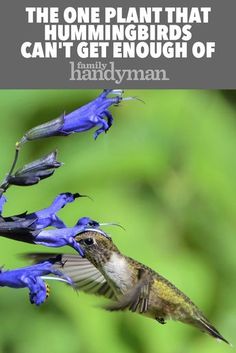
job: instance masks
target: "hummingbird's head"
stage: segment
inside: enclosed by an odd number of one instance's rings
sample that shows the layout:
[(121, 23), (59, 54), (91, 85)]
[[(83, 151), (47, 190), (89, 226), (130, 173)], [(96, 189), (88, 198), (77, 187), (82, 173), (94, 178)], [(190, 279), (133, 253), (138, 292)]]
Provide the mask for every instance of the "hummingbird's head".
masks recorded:
[(116, 247), (113, 243), (110, 237), (105, 233), (99, 229), (95, 229), (91, 230), (87, 230), (84, 232), (79, 234), (75, 239), (80, 245), (85, 254), (86, 258), (91, 262), (97, 267), (109, 259), (113, 251), (118, 251)]

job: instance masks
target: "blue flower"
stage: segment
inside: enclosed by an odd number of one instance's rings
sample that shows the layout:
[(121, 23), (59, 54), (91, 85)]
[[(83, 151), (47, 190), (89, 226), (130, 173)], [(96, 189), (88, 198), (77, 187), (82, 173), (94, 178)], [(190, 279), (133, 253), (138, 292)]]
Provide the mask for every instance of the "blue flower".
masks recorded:
[[(88, 217), (84, 217), (80, 218), (74, 227), (58, 227), (58, 229), (38, 229), (48, 224), (53, 224), (62, 225), (60, 220), (54, 219), (55, 214), (50, 215), (47, 208), (46, 212), (43, 210), (37, 212), (42, 212), (43, 217), (38, 219), (35, 212), (35, 218), (22, 218), (9, 222), (0, 222), (0, 235), (5, 237), (11, 239), (34, 244), (41, 245), (48, 247), (58, 247), (69, 246), (75, 249), (81, 256), (85, 255), (77, 240), (74, 238), (85, 231), (96, 230), (105, 236), (109, 237), (106, 233), (99, 229), (100, 226), (109, 225), (114, 225), (123, 228), (123, 227), (115, 223), (100, 223)], [(74, 198), (71, 195), (71, 200)]]
[(72, 285), (72, 280), (61, 272), (53, 268), (53, 264), (55, 263), (55, 259), (51, 259), (31, 266), (17, 269), (13, 270), (9, 270), (5, 271), (1, 270), (0, 275), (0, 286), (3, 287), (5, 286), (13, 288), (29, 288), (30, 303), (38, 305), (43, 304), (48, 295), (48, 288), (44, 280), (48, 277), (43, 277), (52, 274), (59, 277), (50, 277), (50, 279), (58, 280), (62, 280)]
[(51, 226), (58, 228), (66, 228), (66, 226), (62, 220), (55, 214), (67, 204), (73, 202), (76, 198), (80, 197), (84, 197), (86, 195), (80, 195), (79, 193), (75, 193), (73, 194), (68, 192), (66, 193), (62, 193), (57, 196), (54, 200), (50, 206), (42, 210), (29, 214), (25, 215), (25, 219), (29, 220), (30, 219), (35, 220), (30, 229), (34, 228), (36, 230), (42, 229)]
[[(66, 193), (62, 193), (57, 196), (49, 207), (29, 214), (25, 213), (19, 215), (15, 215), (10, 217), (1, 217), (0, 222), (0, 235), (12, 238), (17, 239), (17, 234), (20, 239), (23, 234), (29, 234), (31, 231), (44, 229), (45, 228), (51, 226), (58, 228), (66, 228), (66, 226), (62, 220), (55, 214), (67, 204), (73, 202), (76, 198), (80, 197), (84, 197), (87, 195), (82, 195), (78, 193), (73, 194), (68, 192)], [(11, 234), (14, 236), (16, 237), (12, 237)]]
[[(0, 222), (0, 235), (13, 240), (51, 247), (57, 247), (70, 246), (80, 253), (81, 257), (85, 255), (79, 244), (76, 242), (75, 237), (79, 234), (87, 229), (98, 229), (100, 224), (96, 221), (92, 220), (88, 217), (81, 217), (74, 227), (64, 227), (60, 229), (54, 229), (44, 230), (36, 229), (48, 224), (55, 222), (57, 224), (58, 220), (54, 218), (55, 214), (52, 214), (50, 219), (50, 215), (47, 211), (42, 215), (47, 217), (45, 218), (38, 219), (35, 212), (35, 218), (32, 217), (32, 219), (20, 218), (14, 221), (6, 222)], [(58, 225), (62, 225), (60, 221)], [(71, 195), (71, 200), (73, 198)]]
[(95, 140), (98, 136), (98, 135), (109, 130), (113, 122), (113, 118), (108, 109), (113, 105), (119, 105), (120, 102), (135, 99), (134, 97), (122, 98), (123, 90), (104, 90), (98, 97), (91, 102), (66, 115), (63, 115), (58, 118), (36, 127), (28, 131), (19, 142), (19, 146), (23, 145), (25, 142), (46, 137), (62, 135), (66, 136), (76, 132), (81, 132), (89, 130), (95, 127), (99, 127), (94, 134)]
[[(69, 246), (73, 248), (82, 256), (84, 256), (84, 253), (78, 242), (76, 242), (75, 237), (79, 234), (83, 232), (88, 228), (93, 229), (98, 229), (100, 224), (96, 221), (92, 220), (88, 217), (81, 217), (78, 221), (74, 227), (51, 230), (43, 230), (38, 233), (31, 232), (34, 237), (32, 243), (49, 247), (58, 247)], [(24, 241), (22, 236), (21, 240), (22, 239)]]
[[(59, 194), (54, 200), (50, 206), (42, 210), (28, 214), (24, 213), (20, 215), (17, 215), (9, 217), (1, 217), (0, 222), (0, 235), (11, 239), (23, 241), (32, 243), (35, 236), (35, 232), (34, 234), (33, 231), (43, 229), (49, 226), (53, 226), (57, 228), (66, 228), (66, 226), (62, 220), (55, 214), (68, 203), (73, 202), (77, 197), (81, 197), (85, 196), (78, 193), (73, 194), (68, 192)], [(0, 201), (4, 198), (4, 197), (3, 195)], [(4, 199), (2, 202), (4, 203)]]
[(0, 217), (2, 215), (3, 207), (7, 200), (3, 194), (0, 198)]

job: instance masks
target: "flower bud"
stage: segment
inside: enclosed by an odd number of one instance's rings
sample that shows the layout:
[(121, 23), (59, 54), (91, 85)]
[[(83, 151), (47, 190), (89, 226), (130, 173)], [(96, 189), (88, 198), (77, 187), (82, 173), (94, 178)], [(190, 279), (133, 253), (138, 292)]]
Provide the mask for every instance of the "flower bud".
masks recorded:
[(57, 152), (55, 151), (47, 155), (26, 165), (21, 169), (17, 171), (14, 175), (10, 175), (7, 180), (8, 184), (12, 185), (27, 186), (37, 184), (41, 180), (46, 178), (50, 176), (54, 173), (55, 169), (61, 166), (63, 164), (56, 160)]

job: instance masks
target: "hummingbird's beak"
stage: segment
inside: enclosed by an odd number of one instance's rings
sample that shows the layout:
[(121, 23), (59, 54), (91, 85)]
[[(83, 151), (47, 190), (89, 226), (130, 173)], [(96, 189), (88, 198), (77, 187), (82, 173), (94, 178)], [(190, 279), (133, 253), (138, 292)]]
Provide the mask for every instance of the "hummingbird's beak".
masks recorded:
[[(93, 232), (98, 233), (102, 235), (110, 240), (111, 240), (111, 237), (103, 231), (101, 229), (97, 228), (88, 228), (90, 227), (87, 228), (83, 231), (88, 232)], [(79, 237), (79, 234), (78, 235)]]
[(94, 201), (90, 196), (81, 194), (79, 193), (75, 193), (73, 194), (74, 198), (85, 197), (89, 198), (91, 201)]
[(115, 226), (119, 227), (125, 231), (125, 229), (122, 225), (115, 223), (99, 223), (99, 226)]

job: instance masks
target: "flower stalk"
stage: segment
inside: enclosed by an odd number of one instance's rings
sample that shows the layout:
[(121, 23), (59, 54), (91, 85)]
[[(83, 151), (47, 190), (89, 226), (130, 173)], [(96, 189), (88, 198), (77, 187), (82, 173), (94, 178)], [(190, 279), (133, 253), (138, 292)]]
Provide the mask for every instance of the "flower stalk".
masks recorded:
[[(67, 246), (71, 247), (83, 257), (86, 255), (84, 251), (77, 240), (81, 233), (92, 230), (100, 233), (105, 237), (110, 237), (99, 227), (103, 226), (112, 225), (123, 227), (115, 223), (100, 223), (88, 217), (81, 217), (73, 227), (68, 227), (57, 214), (60, 210), (68, 204), (74, 202), (77, 198), (89, 196), (78, 193), (65, 192), (58, 195), (48, 207), (28, 214), (27, 212), (6, 217), (2, 215), (6, 199), (4, 194), (10, 186), (29, 186), (34, 185), (47, 178), (53, 175), (56, 169), (63, 165), (57, 161), (57, 150), (50, 153), (25, 165), (21, 168), (15, 171), (21, 149), (26, 142), (56, 136), (67, 136), (76, 133), (81, 133), (92, 129), (96, 129), (94, 133), (95, 141), (99, 135), (103, 133), (107, 133), (113, 124), (114, 119), (109, 109), (113, 106), (119, 106), (121, 102), (137, 99), (134, 97), (123, 97), (124, 92), (118, 89), (114, 90), (106, 89), (96, 98), (87, 104), (67, 114), (63, 114), (59, 117), (37, 126), (27, 131), (15, 146), (15, 151), (14, 158), (9, 171), (0, 185), (0, 236), (19, 241), (54, 248)], [(44, 280), (52, 279), (73, 285), (72, 280), (68, 277), (63, 275), (53, 264), (59, 259), (54, 258), (42, 261), (34, 265), (7, 271), (0, 270), (0, 287), (23, 288), (28, 288), (31, 303), (37, 305), (44, 303), (48, 295), (48, 286)], [(55, 229), (47, 229), (52, 226)]]

